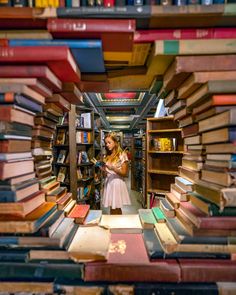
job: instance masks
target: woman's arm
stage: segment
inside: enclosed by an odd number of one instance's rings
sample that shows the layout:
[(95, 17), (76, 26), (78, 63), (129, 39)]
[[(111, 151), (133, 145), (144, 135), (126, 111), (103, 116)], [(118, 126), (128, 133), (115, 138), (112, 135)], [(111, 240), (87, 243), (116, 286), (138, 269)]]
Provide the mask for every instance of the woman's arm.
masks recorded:
[(120, 168), (116, 168), (115, 166), (107, 164), (106, 167), (111, 170), (115, 172), (117, 174), (122, 177), (126, 177), (127, 176), (129, 167), (128, 166), (128, 162), (126, 161), (123, 163), (122, 164)]

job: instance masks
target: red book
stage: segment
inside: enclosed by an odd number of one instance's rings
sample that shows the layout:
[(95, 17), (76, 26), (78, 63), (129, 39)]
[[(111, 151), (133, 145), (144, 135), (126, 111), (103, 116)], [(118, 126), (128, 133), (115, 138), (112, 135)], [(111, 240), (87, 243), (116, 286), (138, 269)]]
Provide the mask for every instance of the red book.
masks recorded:
[(140, 30), (135, 32), (134, 37), (134, 42), (137, 43), (149, 42), (153, 42), (157, 40), (173, 40), (196, 39), (213, 39), (236, 38), (236, 28), (195, 28), (191, 29), (168, 29), (146, 30)]
[(81, 92), (94, 92), (101, 93), (108, 92), (109, 90), (109, 82), (107, 81), (81, 81), (78, 83), (79, 89), (80, 87)]
[(85, 281), (106, 281), (121, 282), (119, 281), (128, 282), (178, 282), (180, 279), (180, 271), (178, 263), (173, 259), (171, 260), (167, 259), (163, 260), (161, 259), (156, 262), (150, 262), (147, 253), (144, 243), (142, 234), (111, 234), (111, 241), (108, 260), (105, 262), (87, 263), (85, 266)]
[(229, 260), (211, 259), (178, 259), (181, 270), (181, 282), (236, 282), (236, 261)]
[(196, 207), (190, 202), (181, 202), (180, 205), (180, 209), (195, 225), (196, 226), (201, 229), (211, 229), (215, 230), (219, 229), (219, 230), (223, 229), (228, 230), (235, 230), (236, 228), (236, 217), (232, 216), (208, 216)]
[(2, 47), (8, 46), (8, 39), (4, 38), (1, 38), (0, 41), (0, 46), (4, 46)]
[(80, 72), (73, 57), (70, 52), (69, 48), (65, 46), (31, 46), (27, 47), (21, 46), (19, 47), (0, 47), (0, 63), (12, 63), (14, 64), (19, 63), (30, 64), (45, 63), (60, 80), (66, 82), (80, 82)]
[(73, 218), (75, 219), (75, 223), (83, 224), (84, 221), (89, 211), (90, 207), (90, 205), (86, 204), (78, 204), (74, 206), (74, 207), (69, 214), (68, 217)]
[(22, 108), (14, 105), (9, 105), (11, 106), (5, 105), (1, 105), (0, 110), (0, 117), (2, 121), (13, 122), (25, 124), (30, 126), (34, 126), (34, 113), (33, 113)]
[(102, 43), (103, 51), (127, 52), (132, 51), (133, 47), (133, 36), (136, 28), (136, 24), (135, 20), (125, 19), (62, 19), (56, 18), (58, 19), (48, 19), (47, 28), (52, 35), (57, 38), (74, 38), (97, 39), (101, 39)]
[(37, 65), (38, 66), (32, 65), (1, 65), (0, 70), (0, 77), (3, 78), (37, 78), (44, 84), (49, 88), (54, 91), (60, 91), (62, 86), (60, 81), (47, 66)]
[(104, 7), (114, 7), (115, 5), (115, 1), (113, 0), (105, 0), (103, 1), (104, 5), (103, 3)]
[(193, 110), (193, 114), (197, 114), (208, 109), (213, 106), (227, 106), (225, 105), (231, 106), (235, 106), (236, 104), (236, 95), (234, 94), (221, 94), (219, 95), (213, 95), (208, 99), (198, 106), (194, 107)]
[(27, 160), (3, 162), (0, 162), (0, 179), (3, 180), (10, 178), (15, 177), (26, 174), (34, 172), (34, 163), (32, 159), (27, 159)]
[[(52, 91), (37, 79), (35, 78), (0, 78), (0, 85), (11, 84), (9, 85), (16, 84), (23, 85), (28, 87), (30, 88), (39, 94), (45, 97), (49, 97), (52, 96)], [(40, 99), (43, 100), (45, 99)]]

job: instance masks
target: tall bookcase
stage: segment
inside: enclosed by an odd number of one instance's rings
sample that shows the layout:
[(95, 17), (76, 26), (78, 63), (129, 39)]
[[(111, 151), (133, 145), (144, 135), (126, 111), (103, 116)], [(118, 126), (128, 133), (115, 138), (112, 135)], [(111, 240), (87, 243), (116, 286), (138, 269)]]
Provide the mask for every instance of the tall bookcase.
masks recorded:
[[(94, 175), (95, 172), (93, 163), (89, 160), (95, 156), (94, 136), (94, 113), (92, 109), (85, 107), (72, 105), (66, 121), (61, 125), (57, 126), (57, 131), (54, 148), (55, 148), (54, 159), (55, 173), (59, 181), (63, 182), (63, 184), (68, 186), (73, 195), (73, 198), (79, 203), (89, 203), (94, 206), (94, 190), (95, 192)], [(65, 150), (64, 155), (60, 156), (61, 150)], [(63, 158), (62, 163), (58, 163), (58, 159)], [(60, 137), (63, 140), (60, 142)]]
[(150, 208), (150, 194), (164, 195), (166, 192), (170, 191), (170, 184), (174, 182), (174, 178), (178, 175), (178, 166), (180, 166), (183, 154), (183, 140), (181, 136), (181, 129), (179, 129), (177, 123), (173, 121), (173, 116), (166, 116), (168, 117), (156, 118), (150, 118), (147, 120), (146, 139), (146, 150), (147, 154), (146, 163), (147, 167), (146, 172), (146, 188), (147, 204), (147, 208)]
[(142, 159), (142, 137), (133, 137), (132, 144), (132, 148), (131, 153), (132, 157), (131, 166), (131, 189), (140, 192), (142, 192), (142, 177), (143, 169), (142, 164), (143, 166)]

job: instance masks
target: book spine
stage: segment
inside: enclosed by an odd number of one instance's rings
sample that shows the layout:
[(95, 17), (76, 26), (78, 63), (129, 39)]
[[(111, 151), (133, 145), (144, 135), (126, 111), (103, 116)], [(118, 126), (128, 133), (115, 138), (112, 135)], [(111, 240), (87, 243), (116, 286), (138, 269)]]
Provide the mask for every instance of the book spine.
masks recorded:
[[(79, 19), (81, 20), (75, 19), (49, 19), (47, 25), (47, 29), (51, 32), (77, 32), (78, 34), (82, 33), (95, 32), (93, 33), (100, 32), (98, 33), (105, 32), (134, 32), (136, 24), (135, 20), (127, 19), (122, 19), (118, 20), (114, 19), (105, 19), (101, 21), (100, 19)], [(91, 7), (82, 7), (88, 9)], [(98, 6), (97, 9), (101, 9)]]
[[(60, 18), (69, 18), (80, 17), (78, 18), (92, 17), (96, 15), (96, 18), (100, 18), (105, 19), (108, 17), (119, 18), (125, 17), (134, 18), (150, 18), (151, 16), (151, 6), (147, 5), (143, 5), (145, 6), (126, 6), (118, 7), (120, 6), (108, 7), (77, 7), (73, 9), (74, 8), (58, 8), (57, 11), (57, 17)], [(48, 21), (50, 24), (50, 19)]]

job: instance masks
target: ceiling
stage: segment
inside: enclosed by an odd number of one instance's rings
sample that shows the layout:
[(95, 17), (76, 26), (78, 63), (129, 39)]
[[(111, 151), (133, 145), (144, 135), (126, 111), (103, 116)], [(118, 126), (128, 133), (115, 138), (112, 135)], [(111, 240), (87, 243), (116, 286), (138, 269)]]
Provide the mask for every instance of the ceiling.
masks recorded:
[(153, 117), (155, 112), (158, 100), (156, 94), (151, 94), (147, 92), (120, 92), (98, 93), (85, 93), (84, 96), (86, 101), (94, 108), (96, 112), (100, 114), (103, 126), (105, 129), (114, 130), (132, 130), (136, 129), (145, 128), (146, 122), (146, 117)]

